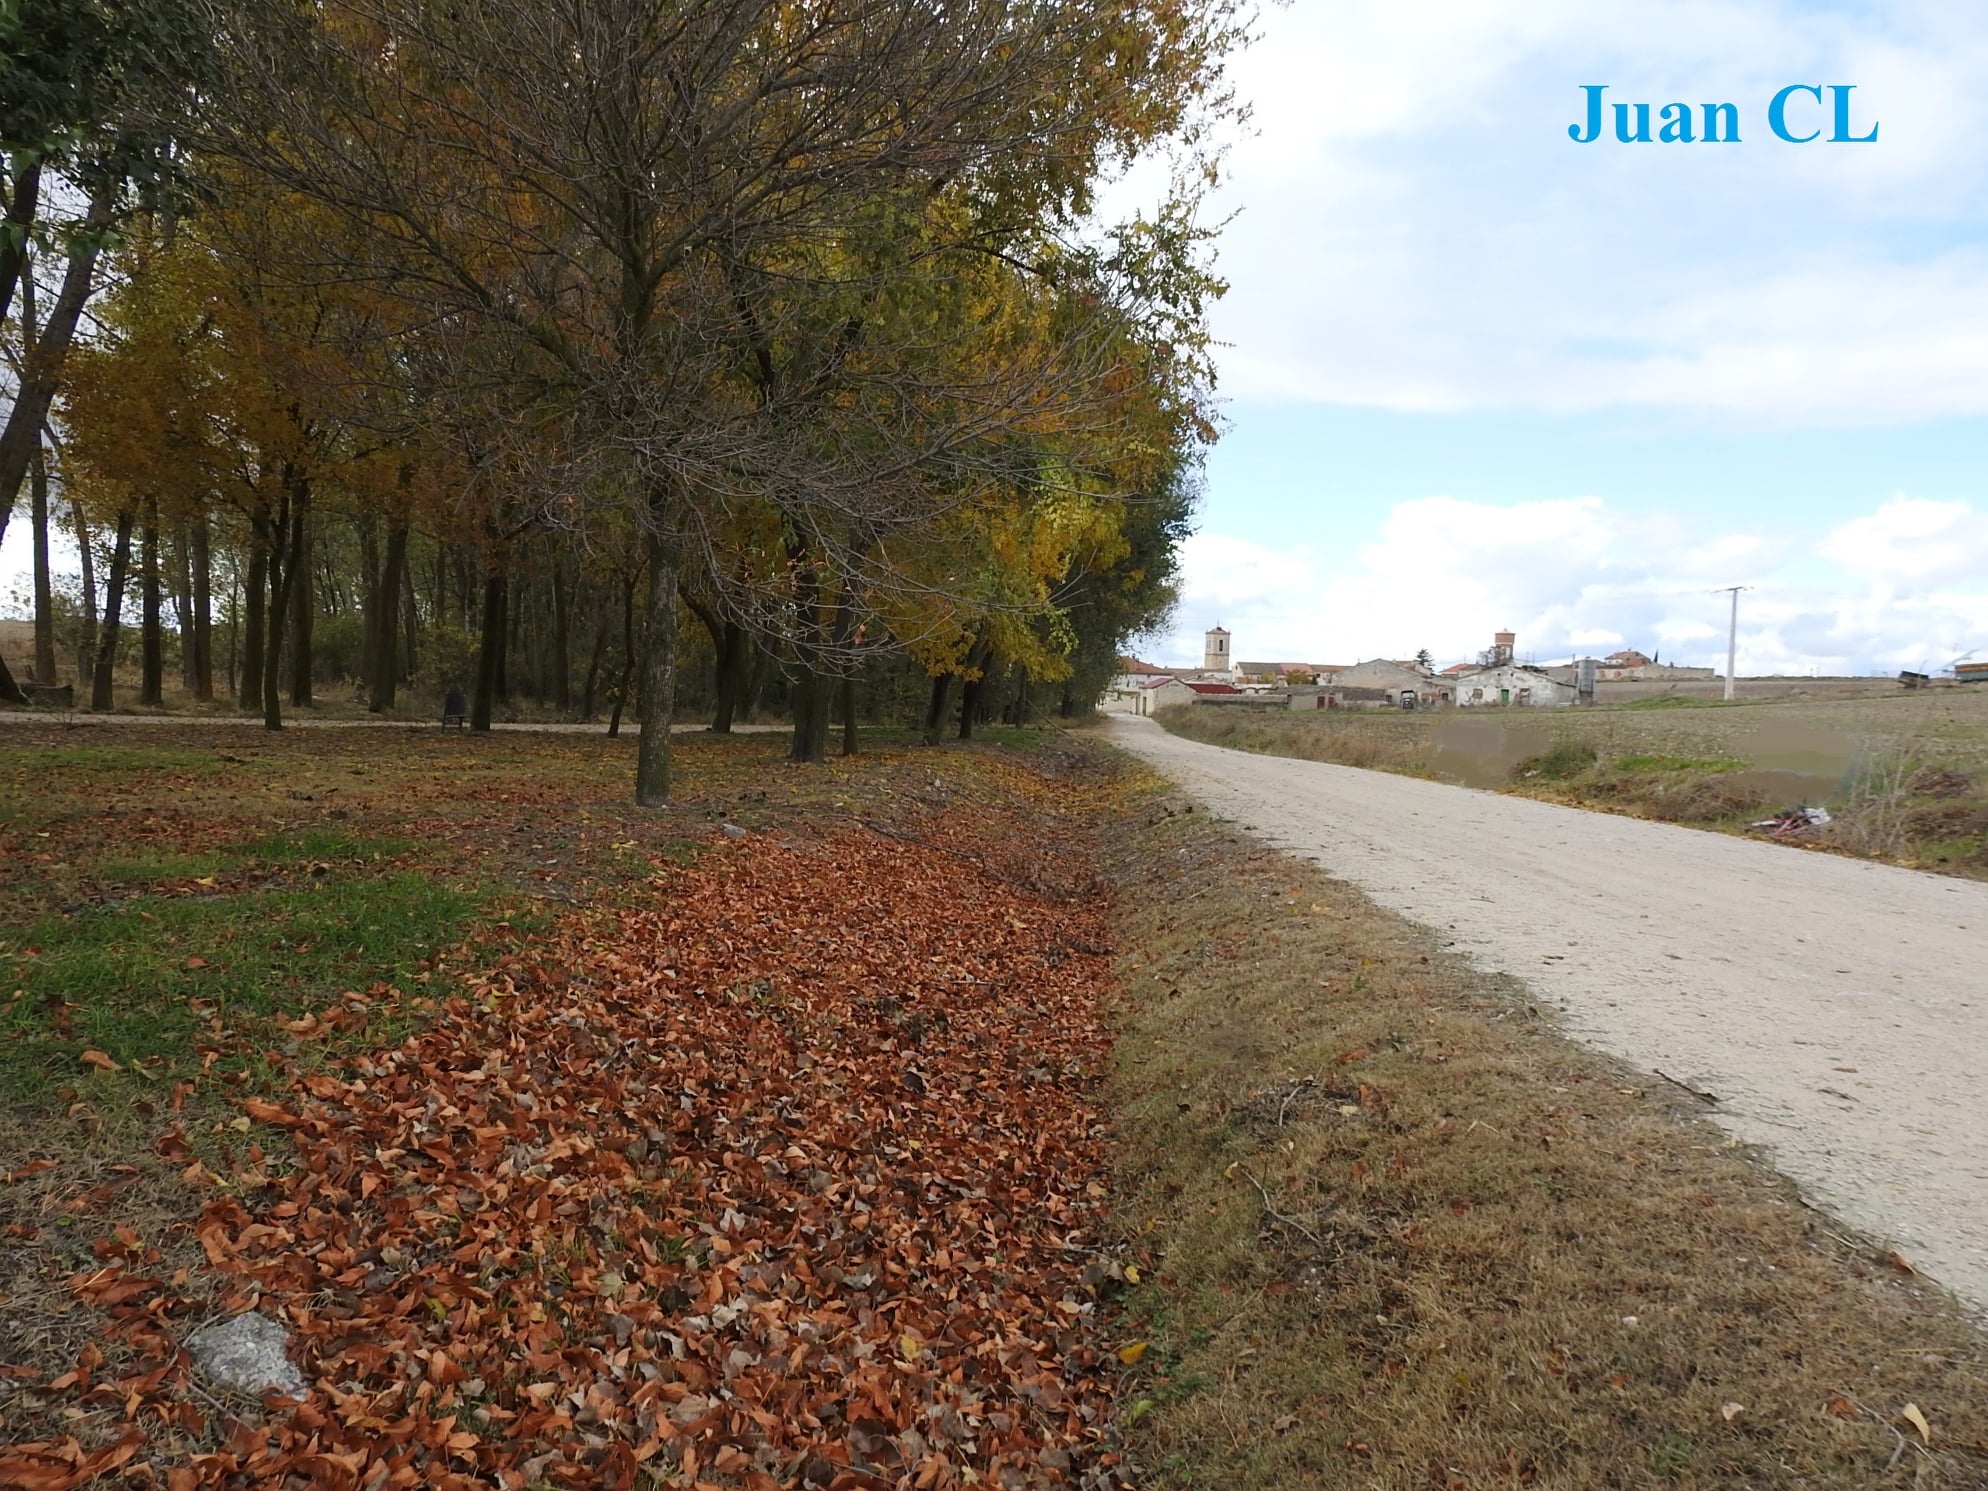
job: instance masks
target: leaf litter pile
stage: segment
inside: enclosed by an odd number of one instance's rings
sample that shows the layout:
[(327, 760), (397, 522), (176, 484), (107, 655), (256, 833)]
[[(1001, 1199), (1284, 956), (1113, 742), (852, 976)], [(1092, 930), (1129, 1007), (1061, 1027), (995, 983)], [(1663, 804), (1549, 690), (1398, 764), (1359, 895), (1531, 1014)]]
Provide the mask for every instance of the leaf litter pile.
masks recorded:
[(689, 867), (662, 872), (640, 908), (572, 914), (542, 946), (500, 962), (407, 1043), (301, 1079), (280, 1103), (248, 1099), (247, 1116), (279, 1132), (260, 1182), (209, 1203), (196, 1229), (231, 1310), (256, 1308), (290, 1327), (310, 1398), (233, 1415), (191, 1385), (182, 1339), (194, 1313), (151, 1249), (127, 1231), (97, 1246), (102, 1263), (72, 1286), (110, 1316), (116, 1368), (93, 1348), (61, 1388), (122, 1416), (118, 1438), (46, 1440), (0, 1453), (0, 1485), (65, 1488), (107, 1471), (166, 1487), (921, 1487), (1115, 1484), (1119, 1460), (1108, 1438), (1115, 1361), (1100, 1332), (1105, 1135), (1097, 1092), (1107, 1054), (1108, 914), (1078, 856), (1043, 843), (1037, 817), (956, 810), (903, 835), (862, 829), (720, 838)]

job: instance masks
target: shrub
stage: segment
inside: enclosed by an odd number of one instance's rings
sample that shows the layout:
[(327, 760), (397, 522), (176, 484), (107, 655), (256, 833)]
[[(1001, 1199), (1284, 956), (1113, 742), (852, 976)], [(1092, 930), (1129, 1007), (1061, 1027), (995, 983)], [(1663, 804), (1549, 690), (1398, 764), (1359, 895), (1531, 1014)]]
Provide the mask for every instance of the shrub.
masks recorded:
[(1563, 739), (1545, 752), (1521, 762), (1514, 769), (1514, 779), (1518, 781), (1564, 781), (1580, 776), (1594, 766), (1598, 759), (1597, 749), (1590, 743)]

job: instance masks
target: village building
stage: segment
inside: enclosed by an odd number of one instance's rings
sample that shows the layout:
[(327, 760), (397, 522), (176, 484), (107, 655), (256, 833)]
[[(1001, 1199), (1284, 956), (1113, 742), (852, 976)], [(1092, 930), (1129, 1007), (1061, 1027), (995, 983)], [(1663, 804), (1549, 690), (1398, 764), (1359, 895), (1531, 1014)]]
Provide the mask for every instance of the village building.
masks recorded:
[(1480, 655), (1478, 665), (1447, 674), (1447, 683), (1457, 707), (1545, 707), (1568, 706), (1579, 702), (1578, 678), (1558, 676), (1567, 670), (1549, 670), (1515, 661), (1515, 634), (1509, 630), (1495, 633), (1492, 647)]
[(1218, 625), (1204, 633), (1204, 657), (1202, 673), (1206, 675), (1227, 674), (1232, 673), (1232, 659), (1229, 648), (1231, 634)]
[(1338, 671), (1345, 665), (1324, 664), (1300, 662), (1261, 662), (1239, 661), (1234, 665), (1239, 681), (1289, 686), (1314, 684), (1325, 676)]
[(1521, 664), (1504, 663), (1493, 666), (1477, 668), (1456, 677), (1452, 685), (1455, 704), (1460, 707), (1546, 707), (1572, 705), (1578, 701), (1577, 684), (1556, 678), (1543, 669)]
[(1147, 679), (1130, 690), (1127, 697), (1133, 714), (1147, 716), (1174, 705), (1190, 703), (1197, 697), (1196, 692), (1178, 678), (1170, 675), (1160, 675)]
[(1176, 670), (1145, 663), (1131, 656), (1120, 656), (1116, 661), (1116, 671), (1109, 687), (1115, 691), (1128, 691), (1137, 689), (1150, 680), (1176, 676)]
[[(1635, 649), (1625, 649), (1595, 660), (1595, 678), (1600, 683), (1693, 680), (1709, 679), (1719, 676), (1715, 669), (1708, 667), (1688, 667), (1661, 663)], [(1551, 670), (1555, 676), (1574, 682), (1583, 659), (1576, 659), (1571, 663)]]

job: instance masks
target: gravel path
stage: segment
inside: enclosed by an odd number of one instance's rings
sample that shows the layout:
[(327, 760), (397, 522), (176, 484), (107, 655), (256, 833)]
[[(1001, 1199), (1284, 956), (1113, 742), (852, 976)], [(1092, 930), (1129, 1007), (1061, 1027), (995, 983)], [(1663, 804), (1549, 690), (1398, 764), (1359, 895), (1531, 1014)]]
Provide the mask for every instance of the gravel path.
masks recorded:
[(1443, 932), (1481, 967), (1519, 977), (1577, 1038), (1720, 1099), (1711, 1113), (1732, 1135), (1763, 1146), (1813, 1200), (1860, 1229), (1891, 1240), (1914, 1266), (1988, 1311), (1988, 885), (1344, 766), (1235, 752), (1178, 738), (1144, 719), (1113, 716), (1108, 737), (1174, 779), (1215, 813), (1363, 888), (1377, 903)]

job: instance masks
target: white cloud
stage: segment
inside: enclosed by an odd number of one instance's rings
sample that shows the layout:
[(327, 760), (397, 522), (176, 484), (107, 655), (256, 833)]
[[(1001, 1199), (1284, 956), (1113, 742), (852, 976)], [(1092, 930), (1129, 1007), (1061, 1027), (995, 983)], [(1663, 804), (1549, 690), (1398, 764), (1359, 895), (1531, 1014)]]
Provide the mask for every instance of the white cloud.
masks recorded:
[[(1981, 147), (1988, 107), (1976, 80), (1988, 69), (1988, 11), (1926, 4), (1854, 13), (1795, 4), (1660, 0), (1631, 8), (1549, 0), (1314, 0), (1267, 16), (1264, 40), (1235, 64), (1238, 89), (1255, 103), (1257, 134), (1236, 144), (1221, 205), (1242, 210), (1223, 238), (1220, 267), (1234, 288), (1216, 312), (1225, 392), (1244, 399), (1292, 399), (1416, 411), (1658, 407), (1748, 426), (1898, 422), (1988, 409), (1988, 159)], [(1577, 146), (1565, 137), (1588, 82), (1607, 82), (1612, 100), (1734, 101), (1742, 111), (1742, 145)], [(1856, 121), (1880, 120), (1877, 144), (1789, 146), (1768, 135), (1764, 107), (1781, 84), (1855, 83)]]
[(1964, 503), (1897, 498), (1832, 530), (1818, 547), (1821, 553), (1851, 573), (1884, 582), (1950, 580), (1988, 574), (1988, 517)]
[(1474, 657), (1500, 628), (1516, 630), (1520, 655), (1544, 661), (1627, 644), (1681, 663), (1724, 667), (1729, 598), (1717, 588), (1742, 583), (1739, 665), (1743, 672), (1840, 673), (1943, 666), (1978, 643), (1988, 648), (1988, 577), (1988, 535), (1988, 515), (1965, 505), (1896, 498), (1803, 544), (1754, 530), (1701, 531), (1680, 520), (1626, 512), (1595, 497), (1498, 505), (1435, 497), (1394, 505), (1372, 543), (1338, 554), (1312, 547), (1270, 548), (1221, 534), (1198, 534), (1186, 545), (1184, 601), (1176, 631), (1156, 649), (1168, 663), (1199, 662), (1201, 630), (1218, 622), (1230, 629), (1236, 657), (1338, 663), (1379, 656), (1403, 657), (1427, 646), (1443, 663)]

